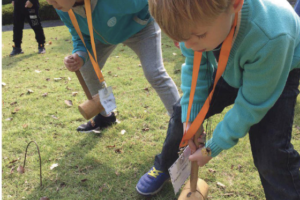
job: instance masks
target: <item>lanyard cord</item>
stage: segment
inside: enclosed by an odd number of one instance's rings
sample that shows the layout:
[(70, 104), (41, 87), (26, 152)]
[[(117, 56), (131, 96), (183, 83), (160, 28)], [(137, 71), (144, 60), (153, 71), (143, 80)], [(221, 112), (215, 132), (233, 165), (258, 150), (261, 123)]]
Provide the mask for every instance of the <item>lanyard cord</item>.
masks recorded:
[(93, 32), (92, 18), (91, 9), (91, 4), (90, 0), (85, 0), (85, 4), (87, 19), (89, 30), (90, 35), (91, 39), (91, 43), (94, 55), (94, 58), (91, 54), (88, 49), (86, 45), (78, 23), (76, 17), (74, 13), (71, 8), (68, 12), (69, 16), (76, 31), (84, 45), (87, 50), (88, 54), (98, 78), (101, 83), (104, 82), (104, 78), (102, 73), (98, 64), (95, 43)]
[[(220, 78), (222, 75), (226, 67), (229, 57), (233, 39), (235, 27), (236, 27), (237, 23), (238, 14), (236, 12), (234, 22), (230, 32), (224, 42), (222, 46), (219, 58), (219, 62), (214, 83), (213, 88), (206, 100), (202, 108), (197, 116), (194, 121), (189, 128), (184, 134), (182, 140), (179, 147), (183, 147), (187, 145), (188, 140), (192, 138), (198, 130), (201, 125), (202, 124), (209, 109), (211, 100), (217, 83)], [(192, 81), (188, 109), (186, 121), (186, 126), (189, 121), (194, 96), (197, 83), (197, 80), (199, 72), (202, 55), (202, 52), (194, 52), (193, 72), (192, 77)]]

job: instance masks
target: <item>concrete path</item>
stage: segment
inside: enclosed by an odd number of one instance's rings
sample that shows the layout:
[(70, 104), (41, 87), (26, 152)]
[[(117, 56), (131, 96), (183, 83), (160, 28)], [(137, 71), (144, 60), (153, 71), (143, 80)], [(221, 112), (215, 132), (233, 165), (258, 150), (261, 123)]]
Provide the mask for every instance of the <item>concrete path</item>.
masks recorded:
[[(52, 21), (42, 21), (42, 24), (43, 28), (50, 27), (61, 26), (65, 24), (60, 20), (54, 20)], [(2, 32), (11, 31), (13, 30), (13, 25), (6, 25), (2, 26)], [(25, 23), (24, 28), (25, 29), (31, 29), (30, 25), (27, 23)]]

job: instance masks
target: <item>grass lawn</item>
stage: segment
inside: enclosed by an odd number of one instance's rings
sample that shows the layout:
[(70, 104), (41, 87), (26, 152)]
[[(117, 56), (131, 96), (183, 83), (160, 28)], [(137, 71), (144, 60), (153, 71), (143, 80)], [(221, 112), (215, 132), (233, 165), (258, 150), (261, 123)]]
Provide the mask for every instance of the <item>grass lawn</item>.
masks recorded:
[[(12, 32), (3, 32), (2, 37), (2, 80), (6, 85), (2, 87), (2, 199), (22, 199), (35, 200), (47, 195), (51, 200), (58, 199), (82, 200), (105, 199), (115, 200), (124, 199), (148, 199), (140, 196), (135, 190), (135, 186), (141, 176), (153, 166), (154, 156), (161, 151), (165, 137), (169, 118), (159, 98), (144, 77), (138, 58), (127, 46), (119, 45), (109, 59), (103, 71), (107, 84), (113, 87), (117, 103), (117, 117), (120, 123), (97, 134), (84, 134), (76, 132), (77, 126), (86, 121), (77, 110), (77, 105), (83, 102), (87, 99), (74, 73), (69, 72), (63, 65), (63, 58), (71, 52), (72, 48), (71, 38), (66, 27), (62, 26), (53, 28), (46, 28), (45, 32), (47, 40), (46, 55), (37, 55), (37, 44), (32, 30), (24, 30), (23, 49), (25, 53), (13, 58), (7, 57), (12, 49)], [(210, 186), (209, 199), (226, 199), (231, 200), (242, 199), (263, 199), (264, 195), (257, 171), (253, 163), (248, 137), (244, 137), (232, 150), (223, 152), (204, 167), (199, 170), (199, 177), (205, 180)], [(184, 60), (180, 52), (167, 37), (163, 36), (163, 52), (165, 67), (179, 88), (180, 85), (180, 68)], [(43, 188), (40, 187), (38, 154), (35, 145), (31, 144), (28, 150), (25, 173), (21, 175), (17, 172), (17, 167), (23, 164), (26, 145), (32, 140), (36, 141), (41, 152), (42, 164)], [(300, 98), (298, 98), (295, 122), (293, 130), (293, 143), (296, 149), (300, 152)], [(176, 199), (171, 183), (168, 183), (161, 192), (151, 199)], [(211, 119), (211, 130), (222, 119), (223, 113)], [(226, 185), (225, 189), (219, 188), (215, 182), (220, 182)], [(74, 105), (70, 107), (65, 104), (65, 100), (71, 100)], [(55, 169), (49, 169), (53, 164), (59, 164)], [(77, 96), (72, 96), (72, 92), (78, 92)], [(121, 130), (126, 130), (126, 134), (121, 134)]]

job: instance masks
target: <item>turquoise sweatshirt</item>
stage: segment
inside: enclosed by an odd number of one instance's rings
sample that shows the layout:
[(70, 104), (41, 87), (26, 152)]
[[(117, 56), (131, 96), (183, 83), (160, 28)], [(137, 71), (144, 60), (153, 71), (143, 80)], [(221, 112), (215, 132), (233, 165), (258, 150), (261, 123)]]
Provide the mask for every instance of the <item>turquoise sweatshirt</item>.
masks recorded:
[[(239, 14), (239, 19), (230, 55), (223, 77), (226, 82), (231, 86), (239, 89), (237, 97), (233, 106), (226, 114), (223, 119), (216, 127), (211, 138), (206, 144), (212, 151), (212, 157), (216, 156), (223, 150), (228, 149), (237, 144), (238, 140), (246, 135), (252, 125), (258, 123), (275, 103), (283, 91), (285, 85), (290, 71), (296, 68), (300, 68), (300, 19), (294, 11), (288, 1), (280, 0), (245, 0), (243, 7)], [(213, 71), (217, 69), (217, 62), (212, 51), (203, 54), (200, 66), (200, 71), (198, 77), (196, 90), (191, 112), (190, 121), (193, 121), (202, 107), (208, 95), (209, 85), (212, 81), (212, 77)], [(187, 112), (192, 79), (193, 61), (194, 53), (192, 49), (187, 49), (182, 42), (180, 46), (183, 54), (186, 58), (185, 62), (182, 66), (182, 82), (181, 87), (183, 94), (181, 101), (182, 109), (182, 122), (186, 121)]]
[[(91, 0), (92, 12), (92, 18), (93, 22), (95, 43), (100, 42), (106, 44), (116, 44), (121, 43), (133, 35), (141, 30), (152, 20), (148, 11), (148, 4), (147, 0)], [(73, 44), (73, 53), (78, 53), (80, 57), (84, 58), (84, 62), (88, 58), (87, 51), (73, 26), (71, 21), (67, 12), (63, 12), (59, 10), (56, 10), (61, 19), (69, 29), (72, 36)], [(79, 6), (74, 8), (73, 9), (75, 15), (82, 33), (88, 49), (91, 51), (91, 47), (90, 36), (84, 6)]]

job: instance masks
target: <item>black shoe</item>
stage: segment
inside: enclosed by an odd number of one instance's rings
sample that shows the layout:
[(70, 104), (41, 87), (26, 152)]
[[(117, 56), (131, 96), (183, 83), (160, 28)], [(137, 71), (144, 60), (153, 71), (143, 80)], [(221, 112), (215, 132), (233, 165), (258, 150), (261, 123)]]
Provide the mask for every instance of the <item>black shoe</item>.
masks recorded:
[(42, 54), (46, 53), (46, 51), (44, 45), (45, 44), (40, 44), (38, 47), (38, 54)]
[(108, 127), (116, 123), (116, 117), (113, 111), (109, 117), (105, 117), (100, 114), (99, 114), (93, 118), (93, 119), (86, 123), (79, 126), (77, 129), (78, 132), (88, 133), (92, 132), (97, 133), (99, 133), (101, 129)]
[(23, 54), (24, 53), (20, 47), (14, 47), (13, 45), (13, 49), (9, 56), (11, 57), (19, 54)]

